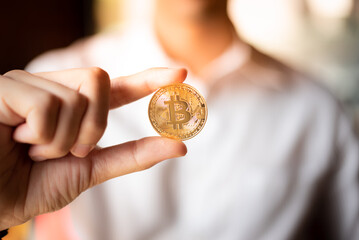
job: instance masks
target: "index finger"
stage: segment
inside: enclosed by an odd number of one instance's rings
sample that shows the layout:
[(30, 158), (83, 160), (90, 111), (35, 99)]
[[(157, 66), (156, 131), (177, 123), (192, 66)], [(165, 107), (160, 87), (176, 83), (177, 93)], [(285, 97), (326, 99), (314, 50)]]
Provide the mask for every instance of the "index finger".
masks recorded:
[[(187, 70), (183, 68), (152, 68), (133, 75), (115, 78), (111, 80), (110, 108), (113, 109), (137, 100), (153, 92), (160, 87), (174, 83), (180, 83), (184, 81), (187, 76)], [(36, 73), (36, 75), (55, 81), (73, 89), (79, 89), (84, 81), (86, 81), (86, 75), (83, 75), (81, 69), (72, 69), (56, 72), (50, 72)], [(75, 76), (76, 72), (80, 73)]]
[(156, 90), (161, 87), (167, 85), (174, 83), (180, 83), (184, 81), (187, 75), (187, 70), (183, 68), (152, 68), (133, 75), (112, 79), (111, 82), (110, 108), (116, 108), (126, 104), (130, 103), (148, 95)]

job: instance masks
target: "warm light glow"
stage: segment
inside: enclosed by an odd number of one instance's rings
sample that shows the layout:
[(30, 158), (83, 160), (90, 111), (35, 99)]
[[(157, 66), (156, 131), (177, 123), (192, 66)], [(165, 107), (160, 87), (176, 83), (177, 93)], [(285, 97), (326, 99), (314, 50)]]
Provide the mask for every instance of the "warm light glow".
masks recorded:
[(321, 17), (332, 18), (343, 18), (349, 16), (351, 10), (353, 6), (353, 0), (307, 0), (308, 5), (311, 12), (317, 16)]
[(122, 11), (121, 10), (123, 7), (123, 0), (95, 0), (94, 3), (94, 11), (96, 26), (96, 30), (97, 32), (101, 31), (106, 30), (115, 26), (123, 21), (125, 17)]
[(300, 17), (299, 14), (299, 6), (297, 5), (298, 1), (278, 0), (270, 0), (272, 1), (264, 0), (232, 0), (230, 3), (229, 9), (231, 17), (242, 36), (248, 41), (270, 52), (276, 51), (278, 49), (282, 50), (288, 45), (283, 43), (288, 42), (288, 38), (295, 37), (298, 31), (297, 32)]
[(95, 9), (94, 7), (96, 22), (96, 28), (97, 32), (106, 30), (129, 24), (141, 22), (146, 22), (151, 16), (154, 0), (95, 0)]

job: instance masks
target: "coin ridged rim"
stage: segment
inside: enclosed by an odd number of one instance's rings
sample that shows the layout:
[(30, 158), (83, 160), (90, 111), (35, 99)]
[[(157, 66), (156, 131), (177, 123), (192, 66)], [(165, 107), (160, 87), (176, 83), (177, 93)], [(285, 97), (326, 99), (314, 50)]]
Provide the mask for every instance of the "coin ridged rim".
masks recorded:
[[(148, 115), (150, 122), (152, 126), (159, 135), (170, 138), (183, 141), (190, 139), (196, 136), (203, 128), (207, 120), (208, 112), (207, 104), (204, 97), (193, 87), (191, 85), (184, 83), (173, 83), (175, 84), (170, 84), (159, 88), (153, 95), (149, 103), (148, 110)], [(196, 128), (192, 131), (186, 134), (182, 134), (185, 136), (181, 137), (177, 135), (172, 134), (164, 131), (160, 128), (154, 125), (154, 121), (151, 120), (151, 112), (150, 114), (151, 105), (154, 99), (160, 91), (165, 91), (166, 88), (172, 86), (182, 86), (190, 89), (191, 92), (205, 104), (205, 118), (200, 120), (201, 121)], [(152, 118), (155, 119), (155, 117)]]

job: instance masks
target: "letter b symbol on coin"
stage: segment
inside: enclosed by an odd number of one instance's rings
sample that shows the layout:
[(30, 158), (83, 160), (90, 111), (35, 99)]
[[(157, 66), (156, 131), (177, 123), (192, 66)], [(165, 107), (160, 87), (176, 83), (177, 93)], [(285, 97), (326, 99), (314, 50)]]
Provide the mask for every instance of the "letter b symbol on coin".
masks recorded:
[[(184, 128), (183, 127), (183, 124), (188, 122), (190, 120), (191, 116), (189, 112), (185, 110), (188, 108), (188, 104), (184, 101), (180, 101), (178, 95), (174, 96), (172, 96), (174, 95), (170, 96), (170, 101), (163, 102), (169, 106), (169, 109), (170, 121), (166, 123), (169, 124), (173, 124), (173, 129), (177, 129), (177, 124), (179, 128), (180, 129)], [(182, 107), (180, 109), (176, 109), (175, 106), (175, 104), (179, 105)], [(176, 114), (180, 114), (180, 116), (184, 116), (182, 118), (178, 119), (177, 118), (178, 115)]]

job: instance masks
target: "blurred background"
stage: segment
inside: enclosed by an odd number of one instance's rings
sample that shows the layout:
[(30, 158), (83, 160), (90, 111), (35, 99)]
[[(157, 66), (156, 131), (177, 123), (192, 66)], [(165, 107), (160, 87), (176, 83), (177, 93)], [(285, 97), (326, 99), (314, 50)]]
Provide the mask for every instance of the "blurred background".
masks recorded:
[[(358, 133), (359, 131), (359, 0), (232, 0), (229, 7), (232, 18), (241, 36), (256, 47), (300, 71), (307, 73), (327, 85), (336, 96), (342, 100), (349, 113), (353, 116)], [(139, 24), (148, 20), (152, 15), (153, 0), (37, 0), (27, 1), (14, 0), (1, 2), (0, 26), (1, 31), (0, 40), (0, 75), (12, 69), (23, 69), (29, 61), (38, 55), (50, 49), (64, 47), (76, 40), (99, 32), (110, 31), (132, 24)], [(31, 229), (31, 222), (10, 230), (10, 235), (4, 239), (25, 239)]]

